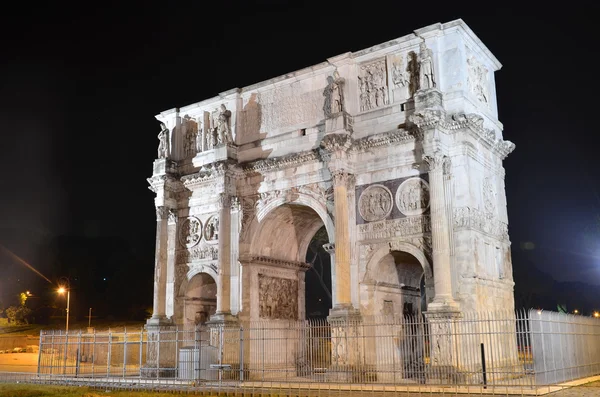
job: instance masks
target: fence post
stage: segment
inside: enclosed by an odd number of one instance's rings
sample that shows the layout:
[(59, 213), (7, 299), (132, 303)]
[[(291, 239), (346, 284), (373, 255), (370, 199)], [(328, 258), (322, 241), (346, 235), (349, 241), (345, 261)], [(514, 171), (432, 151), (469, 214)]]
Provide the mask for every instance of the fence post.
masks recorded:
[(80, 368), (81, 356), (81, 349), (82, 343), (81, 330), (79, 330), (78, 341), (78, 347), (76, 357), (76, 364), (75, 373), (76, 377), (78, 377)]
[(156, 378), (158, 379), (160, 376), (160, 338), (161, 332), (160, 327), (156, 333), (157, 335), (157, 364)]
[(124, 331), (123, 350), (123, 373), (122, 377), (125, 378), (126, 374), (127, 353), (127, 332), (126, 327), (124, 327)]
[(92, 347), (92, 379), (94, 376), (95, 361), (96, 355), (95, 356), (96, 339), (96, 329), (94, 328), (93, 338)]
[(487, 380), (486, 367), (485, 354), (484, 343), (481, 343), (481, 353), (482, 367), (483, 383), (484, 387), (482, 388), (486, 389), (487, 387)]
[(40, 374), (41, 364), (41, 360), (43, 344), (42, 345), (43, 332), (41, 329), (40, 332), (39, 346), (38, 355), (38, 365), (37, 372), (38, 376)]
[(144, 329), (142, 325), (140, 332), (139, 349), (139, 375), (141, 378), (142, 374), (142, 369), (143, 353), (142, 355), (143, 349), (143, 333)]
[(108, 338), (108, 343), (107, 362), (107, 377), (110, 377), (110, 370), (112, 351), (112, 333), (109, 327)]
[(64, 356), (64, 368), (63, 375), (66, 375), (67, 360), (68, 352), (68, 331), (65, 331), (65, 335)]
[(244, 373), (243, 375), (244, 369), (244, 341), (243, 330), (243, 326), (240, 326), (240, 339), (239, 337), (240, 343), (240, 360), (239, 358), (240, 364), (240, 382), (243, 382), (244, 378)]

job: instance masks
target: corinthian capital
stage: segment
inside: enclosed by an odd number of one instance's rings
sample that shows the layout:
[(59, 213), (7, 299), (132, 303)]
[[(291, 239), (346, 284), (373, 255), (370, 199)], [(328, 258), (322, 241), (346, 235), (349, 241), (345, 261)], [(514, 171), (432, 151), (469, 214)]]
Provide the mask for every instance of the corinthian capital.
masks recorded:
[(430, 172), (434, 171), (443, 170), (449, 169), (449, 165), (446, 164), (449, 163), (449, 157), (445, 155), (439, 154), (434, 154), (432, 155), (427, 155), (423, 157), (424, 162), (427, 164)]
[(335, 188), (335, 186), (344, 186), (349, 189), (354, 187), (355, 183), (355, 176), (343, 170), (336, 170), (331, 172), (333, 184)]
[(156, 207), (156, 219), (157, 221), (161, 220), (165, 220), (168, 218), (169, 212), (169, 208), (164, 206), (160, 206)]
[(231, 206), (231, 196), (228, 195), (230, 194), (224, 193), (220, 193), (218, 196), (217, 207), (218, 205), (219, 209), (228, 208)]

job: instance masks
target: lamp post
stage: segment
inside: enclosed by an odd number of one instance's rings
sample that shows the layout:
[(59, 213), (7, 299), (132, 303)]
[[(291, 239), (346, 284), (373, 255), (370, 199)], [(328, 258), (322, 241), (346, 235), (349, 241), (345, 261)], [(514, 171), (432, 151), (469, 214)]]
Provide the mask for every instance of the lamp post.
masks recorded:
[(68, 333), (69, 323), (69, 317), (70, 297), (70, 291), (68, 279), (67, 280), (67, 286), (60, 286), (58, 290), (59, 295), (60, 294), (64, 294), (66, 291), (67, 296), (66, 317), (66, 333)]

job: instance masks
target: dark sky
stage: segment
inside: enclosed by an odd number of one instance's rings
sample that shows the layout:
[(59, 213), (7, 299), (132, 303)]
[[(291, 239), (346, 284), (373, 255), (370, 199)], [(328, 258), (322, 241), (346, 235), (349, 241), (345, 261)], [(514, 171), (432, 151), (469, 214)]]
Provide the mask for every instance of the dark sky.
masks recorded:
[[(318, 63), (341, 53), (359, 50), (399, 37), (430, 24), (462, 18), (504, 65), (496, 75), (500, 119), (504, 126), (504, 137), (516, 143), (516, 149), (505, 161), (510, 234), (514, 249), (529, 241), (536, 246), (529, 253), (538, 267), (560, 280), (578, 280), (600, 285), (600, 233), (587, 232), (600, 212), (599, 189), (597, 106), (598, 81), (595, 69), (598, 33), (595, 27), (599, 8), (591, 3), (569, 10), (536, 9), (530, 12), (519, 5), (500, 7), (501, 1), (437, 8), (434, 2), (363, 2), (351, 7), (349, 3), (268, 1), (162, 2), (157, 7), (150, 2), (95, 3), (99, 7), (62, 7), (50, 2), (43, 6), (23, 3), (23, 9), (3, 10), (4, 21), (0, 26), (0, 125), (2, 129), (0, 219), (0, 243), (40, 268), (47, 258), (38, 243), (60, 235), (124, 239), (137, 254), (144, 280), (152, 279), (155, 221), (152, 193), (147, 188), (158, 141), (159, 124), (153, 117), (161, 111), (197, 102), (235, 87), (242, 87)], [(27, 279), (31, 272), (0, 255), (0, 273)]]

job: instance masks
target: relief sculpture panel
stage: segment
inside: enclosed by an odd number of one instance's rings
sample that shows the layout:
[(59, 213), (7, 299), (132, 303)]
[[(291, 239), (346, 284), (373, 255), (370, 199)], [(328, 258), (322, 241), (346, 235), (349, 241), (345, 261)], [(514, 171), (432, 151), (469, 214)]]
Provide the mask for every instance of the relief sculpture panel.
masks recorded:
[(429, 186), (427, 182), (421, 178), (417, 177), (410, 178), (403, 182), (398, 188), (396, 195), (396, 204), (398, 208), (404, 215), (409, 216), (421, 215), (429, 208)]
[(360, 68), (358, 79), (360, 106), (360, 111), (365, 111), (381, 107), (389, 103), (386, 63), (385, 58), (377, 61), (361, 65)]
[(181, 224), (179, 238), (180, 236), (180, 243), (184, 246), (189, 248), (194, 246), (198, 244), (202, 237), (202, 222), (197, 218), (192, 216), (185, 219)]
[(297, 320), (298, 316), (298, 284), (296, 280), (272, 277), (270, 277), (259, 273), (259, 317), (269, 319)]
[(363, 191), (359, 199), (359, 212), (362, 218), (366, 221), (378, 221), (387, 217), (388, 217), (392, 210), (393, 204), (391, 191), (386, 187), (382, 185), (372, 185)]

